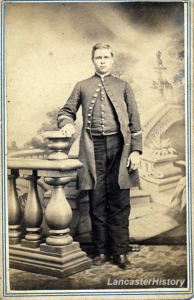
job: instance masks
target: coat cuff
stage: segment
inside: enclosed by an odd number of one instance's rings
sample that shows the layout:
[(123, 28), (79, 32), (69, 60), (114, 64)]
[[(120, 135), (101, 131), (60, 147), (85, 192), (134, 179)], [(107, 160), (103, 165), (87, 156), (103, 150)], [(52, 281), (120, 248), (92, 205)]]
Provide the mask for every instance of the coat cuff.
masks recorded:
[(58, 119), (58, 126), (60, 129), (66, 125), (67, 124), (69, 124), (74, 125), (74, 121), (72, 120), (73, 119), (67, 116), (59, 116)]
[(131, 153), (135, 151), (139, 152), (140, 156), (142, 154), (142, 150), (136, 149), (135, 149), (131, 151)]
[(140, 134), (136, 135), (132, 134), (131, 139), (131, 152), (135, 151), (139, 151), (140, 154), (142, 154), (142, 134)]

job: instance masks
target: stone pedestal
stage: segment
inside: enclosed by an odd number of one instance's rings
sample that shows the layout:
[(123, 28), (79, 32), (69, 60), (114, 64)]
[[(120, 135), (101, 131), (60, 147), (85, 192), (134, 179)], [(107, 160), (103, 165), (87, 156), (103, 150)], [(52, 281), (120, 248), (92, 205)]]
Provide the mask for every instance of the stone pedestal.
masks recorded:
[(173, 189), (176, 187), (177, 183), (180, 179), (182, 177), (181, 173), (181, 169), (173, 165), (173, 162), (176, 161), (177, 157), (176, 155), (171, 155), (164, 157), (159, 157), (161, 156), (156, 157), (148, 155), (142, 155), (141, 160), (139, 172), (141, 185), (141, 188), (147, 191), (154, 191), (161, 192), (166, 190)]
[(46, 244), (41, 244), (39, 249), (35, 249), (22, 247), (19, 245), (14, 246), (10, 246), (10, 267), (31, 272), (42, 274), (49, 276), (62, 277), (66, 277), (78, 272), (82, 271), (88, 268), (90, 268), (91, 264), (90, 259), (86, 255), (86, 253), (81, 250), (78, 242), (74, 242), (69, 245), (52, 247)]
[(153, 202), (157, 202), (169, 205), (174, 191), (178, 183), (182, 176), (181, 168), (174, 166), (173, 162), (177, 160), (177, 155), (171, 155), (164, 157), (159, 156), (157, 157), (146, 155), (142, 155), (141, 160), (139, 172), (140, 178), (140, 185), (141, 189), (151, 192), (152, 200)]

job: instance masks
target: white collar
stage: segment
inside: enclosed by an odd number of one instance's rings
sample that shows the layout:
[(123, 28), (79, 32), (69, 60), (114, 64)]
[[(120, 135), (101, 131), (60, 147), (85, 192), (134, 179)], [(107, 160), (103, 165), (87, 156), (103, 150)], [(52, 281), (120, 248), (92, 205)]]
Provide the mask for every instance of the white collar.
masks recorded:
[(98, 73), (98, 72), (95, 73), (101, 77), (101, 79), (104, 79), (104, 77), (110, 75), (110, 72), (103, 74), (103, 75)]

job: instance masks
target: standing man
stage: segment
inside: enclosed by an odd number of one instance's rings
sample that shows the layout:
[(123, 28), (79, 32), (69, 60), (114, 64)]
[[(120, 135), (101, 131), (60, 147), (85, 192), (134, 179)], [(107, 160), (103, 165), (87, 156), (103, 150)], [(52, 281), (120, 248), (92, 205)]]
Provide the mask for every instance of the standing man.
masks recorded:
[(94, 46), (92, 50), (92, 59), (95, 69), (95, 75), (87, 79), (77, 83), (71, 95), (64, 106), (60, 111), (58, 115), (58, 125), (65, 136), (70, 136), (75, 132), (74, 123), (79, 106), (82, 105), (83, 124), (80, 141), (79, 159), (83, 164), (83, 168), (78, 171), (78, 177), (77, 188), (84, 190), (88, 190), (89, 198), (90, 213), (93, 235), (93, 241), (97, 254), (92, 263), (99, 266), (105, 263), (109, 255), (113, 257), (113, 262), (123, 269), (128, 269), (132, 267), (127, 257), (129, 242), (129, 220), (130, 206), (129, 191), (132, 186), (138, 186), (139, 182), (137, 170), (139, 163), (139, 156), (142, 150), (142, 139), (139, 115), (133, 93), (128, 83), (118, 78), (111, 75), (111, 68), (114, 61), (113, 52), (110, 46), (106, 44), (100, 43)]

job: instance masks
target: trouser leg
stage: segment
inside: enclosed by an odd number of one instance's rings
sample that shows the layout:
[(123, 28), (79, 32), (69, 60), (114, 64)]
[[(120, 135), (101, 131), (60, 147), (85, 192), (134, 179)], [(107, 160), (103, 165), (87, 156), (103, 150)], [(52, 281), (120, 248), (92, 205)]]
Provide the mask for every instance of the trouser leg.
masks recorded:
[(108, 203), (108, 230), (110, 237), (110, 245), (113, 256), (114, 255), (126, 254), (128, 252), (129, 242), (129, 222), (130, 206), (129, 189), (120, 189), (118, 182), (118, 178), (120, 162), (123, 146), (123, 140), (121, 134), (116, 136), (109, 136), (107, 140), (107, 164), (106, 189), (106, 196)]
[(118, 184), (118, 178), (120, 162), (123, 146), (123, 139), (121, 134), (103, 137), (93, 137), (97, 178), (97, 184), (95, 189), (89, 191), (90, 214), (93, 234), (93, 243), (98, 253), (107, 253), (116, 255), (122, 254), (126, 254), (128, 250), (129, 240), (129, 215), (130, 211), (129, 190), (121, 190)]
[(106, 148), (106, 141), (105, 137), (94, 137), (93, 140), (95, 153), (96, 173), (97, 177), (97, 181), (96, 188), (92, 190), (89, 190), (89, 195), (90, 215), (92, 227), (93, 239), (93, 243), (96, 250), (99, 254), (106, 254), (107, 238), (107, 210), (106, 187)]
[(111, 250), (113, 255), (127, 254), (128, 253), (129, 243), (129, 216), (130, 212), (129, 195), (129, 190), (120, 190), (120, 192), (111, 193), (109, 195), (111, 201), (109, 201), (109, 206), (108, 227), (109, 235), (111, 236), (110, 243)]

